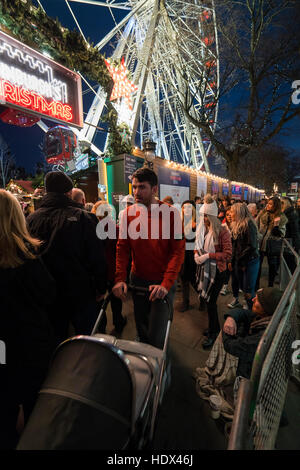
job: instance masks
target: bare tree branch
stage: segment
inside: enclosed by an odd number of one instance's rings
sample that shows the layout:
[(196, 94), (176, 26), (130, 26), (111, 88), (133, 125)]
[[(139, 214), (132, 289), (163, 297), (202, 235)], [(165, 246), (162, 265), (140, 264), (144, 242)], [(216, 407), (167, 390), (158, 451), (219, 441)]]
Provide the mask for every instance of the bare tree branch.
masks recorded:
[(286, 128), (286, 124), (291, 122), (300, 112), (300, 107), (295, 106), (291, 100), (291, 85), (293, 80), (300, 79), (300, 55), (299, 51), (300, 33), (297, 22), (300, 18), (300, 8), (294, 0), (215, 0), (217, 27), (219, 38), (219, 57), (220, 67), (219, 90), (215, 93), (213, 105), (219, 107), (219, 116), (222, 111), (228, 117), (223, 121), (219, 121), (215, 132), (209, 120), (209, 112), (204, 107), (195, 114), (194, 107), (196, 97), (204, 102), (210, 75), (210, 69), (203, 70), (196, 91), (190, 88), (186, 74), (185, 97), (181, 96), (186, 116), (195, 127), (199, 128), (212, 143), (217, 151), (226, 160), (229, 179), (235, 179), (244, 157), (253, 149), (262, 147)]

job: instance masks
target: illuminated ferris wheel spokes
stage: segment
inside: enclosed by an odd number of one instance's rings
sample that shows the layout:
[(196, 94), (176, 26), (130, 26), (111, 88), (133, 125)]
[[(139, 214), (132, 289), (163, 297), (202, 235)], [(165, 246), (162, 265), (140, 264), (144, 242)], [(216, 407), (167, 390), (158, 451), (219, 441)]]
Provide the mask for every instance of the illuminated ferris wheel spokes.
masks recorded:
[[(217, 116), (216, 96), (218, 88), (217, 38), (214, 15), (213, 1), (187, 0), (166, 0), (162, 2), (155, 0), (134, 0), (125, 2), (81, 0), (69, 0), (80, 3), (88, 3), (109, 8), (114, 19), (113, 9), (123, 9), (125, 14), (124, 19), (114, 25), (110, 32), (96, 45), (100, 51), (114, 40), (116, 44), (111, 60), (119, 62), (123, 60), (137, 89), (132, 93), (132, 110), (128, 103), (128, 98), (119, 96), (116, 101), (112, 101), (118, 112), (119, 122), (126, 122), (132, 131), (134, 143), (141, 146), (145, 138), (150, 138), (157, 143), (156, 154), (166, 159), (177, 161), (199, 168), (203, 167), (209, 172), (209, 167), (207, 158), (211, 144), (208, 140), (203, 138), (200, 131), (186, 116), (184, 108), (187, 95), (192, 102), (192, 112), (196, 118), (206, 119), (214, 132)], [(85, 121), (93, 125), (85, 125), (79, 138), (91, 142), (104, 109), (106, 96), (100, 87)]]

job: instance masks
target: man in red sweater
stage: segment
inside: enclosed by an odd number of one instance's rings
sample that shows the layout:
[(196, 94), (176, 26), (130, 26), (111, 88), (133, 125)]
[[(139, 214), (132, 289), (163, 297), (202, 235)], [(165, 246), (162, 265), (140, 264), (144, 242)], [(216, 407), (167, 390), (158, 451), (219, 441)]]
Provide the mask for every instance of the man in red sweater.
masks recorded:
[(177, 209), (156, 199), (155, 195), (157, 191), (158, 181), (155, 172), (148, 168), (144, 167), (137, 170), (132, 176), (132, 188), (136, 204), (126, 209), (123, 214), (120, 224), (120, 234), (117, 246), (116, 271), (115, 279), (116, 283), (113, 289), (114, 294), (124, 300), (127, 294), (127, 267), (130, 256), (132, 256), (131, 281), (134, 285), (149, 288), (149, 294), (133, 293), (134, 312), (137, 331), (140, 341), (162, 348), (165, 330), (165, 321), (155, 309), (151, 309), (152, 302), (157, 299), (164, 299), (167, 295), (172, 307), (176, 288), (176, 280), (184, 259), (185, 245), (180, 214)]

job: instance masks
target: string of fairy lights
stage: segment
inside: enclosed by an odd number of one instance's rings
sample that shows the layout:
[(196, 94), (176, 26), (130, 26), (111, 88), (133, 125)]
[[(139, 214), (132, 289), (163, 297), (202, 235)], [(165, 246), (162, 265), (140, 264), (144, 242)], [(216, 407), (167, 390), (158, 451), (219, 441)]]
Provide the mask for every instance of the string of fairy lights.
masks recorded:
[(236, 186), (242, 186), (246, 187), (250, 190), (255, 191), (261, 193), (261, 195), (265, 194), (265, 190), (259, 189), (251, 185), (244, 182), (241, 182), (231, 181), (228, 179), (209, 173), (189, 167), (186, 165), (178, 163), (171, 161), (167, 161), (167, 165), (169, 168), (173, 168), (174, 170), (183, 171), (187, 171), (191, 174), (193, 174), (196, 176), (202, 176), (218, 182), (230, 184)]

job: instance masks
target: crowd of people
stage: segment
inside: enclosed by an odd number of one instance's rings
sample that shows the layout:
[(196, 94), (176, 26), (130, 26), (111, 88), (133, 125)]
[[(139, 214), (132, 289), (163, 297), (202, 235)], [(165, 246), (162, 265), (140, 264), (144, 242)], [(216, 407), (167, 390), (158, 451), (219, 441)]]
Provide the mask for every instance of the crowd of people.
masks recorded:
[[(271, 250), (272, 243), (287, 237), (298, 254), (300, 247), (298, 215), (290, 199), (273, 197), (256, 205), (227, 198), (217, 200), (209, 194), (202, 198), (184, 201), (180, 212), (173, 208), (173, 198), (162, 201), (157, 199), (158, 180), (154, 171), (143, 166), (132, 175), (132, 194), (124, 198), (124, 207), (117, 220), (107, 202), (86, 203), (84, 191), (73, 187), (73, 182), (65, 173), (57, 171), (47, 173), (45, 180), (45, 191), (35, 211), (25, 216), (17, 199), (6, 190), (0, 190), (0, 271), (1, 283), (0, 300), (2, 308), (1, 321), (1, 340), (6, 344), (6, 363), (0, 365), (1, 382), (0, 421), (0, 447), (14, 449), (20, 431), (32, 411), (40, 386), (46, 375), (52, 354), (56, 346), (70, 336), (70, 328), (77, 334), (89, 335), (96, 321), (104, 296), (110, 292), (112, 316), (116, 334), (121, 334), (127, 319), (122, 313), (122, 303), (127, 295), (129, 282), (148, 289), (148, 294), (133, 293), (134, 315), (138, 340), (161, 348), (164, 340), (165, 320), (152, 308), (155, 301), (168, 298), (172, 309), (178, 281), (181, 286), (182, 304), (179, 310), (184, 313), (190, 306), (190, 285), (198, 293), (201, 309), (207, 308), (208, 322), (203, 348), (211, 350), (221, 330), (217, 302), (219, 295), (228, 295), (231, 276), (233, 298), (228, 306), (233, 312), (225, 322), (223, 329), (225, 348), (233, 352), (230, 338), (236, 339), (236, 323), (247, 318), (247, 334), (256, 331), (251, 322), (254, 312), (271, 317), (270, 309), (262, 309), (264, 294), (258, 294), (261, 268), (265, 255), (269, 266), (269, 288), (273, 286), (279, 266), (279, 255)], [(164, 225), (162, 210), (166, 207), (170, 208), (170, 228), (168, 237), (162, 236)], [(242, 307), (239, 301), (240, 290), (245, 298), (244, 313), (237, 314), (236, 307)], [(133, 237), (129, 225), (137, 227), (140, 234), (146, 232), (148, 236)], [(104, 221), (104, 232), (115, 236), (99, 237), (98, 224)], [(106, 333), (107, 320), (104, 314), (99, 327), (99, 332)], [(291, 270), (296, 268), (291, 256), (287, 260)], [(144, 209), (145, 219), (139, 218)]]
[[(215, 209), (214, 217), (222, 218), (222, 224), (231, 236), (231, 255), (226, 258), (224, 249), (223, 258), (227, 264), (227, 274), (220, 294), (225, 295), (229, 294), (228, 285), (230, 277), (233, 296), (231, 302), (227, 304), (229, 310), (225, 312), (223, 328), (211, 326), (211, 310), (207, 308), (209, 319), (208, 339), (204, 340), (203, 348), (212, 348), (205, 366), (196, 369), (195, 374), (197, 391), (201, 398), (208, 400), (211, 395), (219, 395), (221, 402), (221, 412), (227, 418), (233, 416), (232, 402), (226, 401), (226, 386), (231, 385), (235, 400), (241, 377), (250, 378), (255, 352), (262, 336), (271, 320), (283, 294), (278, 287), (273, 287), (279, 269), (282, 240), (286, 238), (295, 252), (299, 255), (299, 221), (297, 210), (293, 205), (292, 200), (286, 197), (280, 198), (274, 196), (257, 204), (240, 201), (226, 201), (225, 207), (220, 200), (218, 214)], [(296, 267), (296, 259), (293, 252), (288, 250), (283, 256), (292, 275)], [(263, 261), (267, 257), (268, 273), (268, 287), (261, 288), (261, 276)], [(204, 248), (209, 261), (214, 258), (213, 251), (218, 245)], [(203, 259), (195, 251), (195, 263), (201, 263)], [(203, 239), (199, 232), (200, 226), (196, 230), (196, 242)], [(205, 207), (208, 201), (206, 196), (200, 210), (206, 212)], [(212, 267), (205, 267), (200, 273), (211, 272)], [(214, 288), (219, 281), (216, 274)]]

